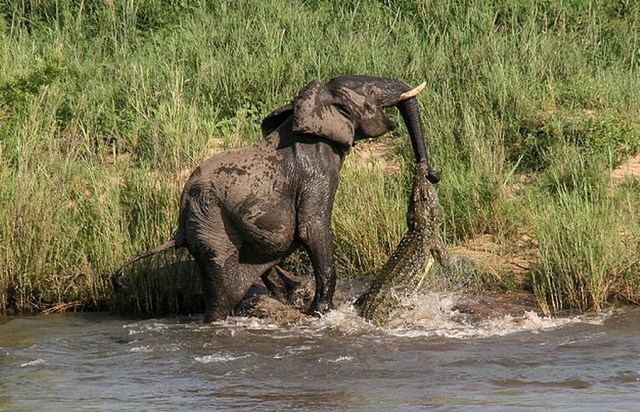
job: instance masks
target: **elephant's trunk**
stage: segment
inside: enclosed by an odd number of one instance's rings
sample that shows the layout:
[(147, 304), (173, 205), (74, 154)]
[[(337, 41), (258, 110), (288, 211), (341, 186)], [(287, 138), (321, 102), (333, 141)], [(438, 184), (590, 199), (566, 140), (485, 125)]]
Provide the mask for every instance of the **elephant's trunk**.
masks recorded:
[(434, 170), (430, 165), (424, 138), (423, 126), (417, 99), (414, 97), (424, 89), (425, 83), (424, 83), (414, 89), (404, 92), (400, 95), (396, 104), (402, 116), (410, 136), (414, 153), (418, 163), (424, 163), (427, 167), (428, 173), (427, 177), (430, 182), (435, 184), (440, 180), (440, 176), (438, 172)]
[(385, 78), (377, 84), (381, 88), (378, 103), (383, 107), (395, 106), (399, 109), (409, 133), (417, 163), (423, 163), (427, 166), (428, 174), (427, 178), (432, 183), (437, 183), (440, 179), (439, 173), (433, 170), (430, 164), (424, 139), (423, 125), (416, 96), (425, 88), (426, 82), (413, 89), (403, 82), (395, 79)]

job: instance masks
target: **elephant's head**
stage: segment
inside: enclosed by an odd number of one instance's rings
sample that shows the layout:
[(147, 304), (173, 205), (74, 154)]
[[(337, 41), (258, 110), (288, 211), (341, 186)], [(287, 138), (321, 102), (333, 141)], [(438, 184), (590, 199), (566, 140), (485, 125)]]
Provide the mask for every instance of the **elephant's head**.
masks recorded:
[(335, 77), (325, 84), (313, 81), (303, 88), (291, 104), (282, 107), (273, 112), (262, 121), (263, 134), (267, 135), (281, 125), (289, 116), (293, 115), (293, 128), (294, 132), (310, 134), (321, 137), (344, 147), (351, 147), (355, 140), (376, 137), (395, 129), (395, 124), (385, 116), (383, 109), (392, 106), (398, 107), (408, 129), (416, 159), (420, 163), (424, 163), (429, 171), (428, 178), (433, 184), (439, 181), (439, 175), (430, 167), (424, 141), (422, 122), (417, 101), (414, 97), (424, 88), (424, 83), (414, 89), (395, 79), (358, 75)]

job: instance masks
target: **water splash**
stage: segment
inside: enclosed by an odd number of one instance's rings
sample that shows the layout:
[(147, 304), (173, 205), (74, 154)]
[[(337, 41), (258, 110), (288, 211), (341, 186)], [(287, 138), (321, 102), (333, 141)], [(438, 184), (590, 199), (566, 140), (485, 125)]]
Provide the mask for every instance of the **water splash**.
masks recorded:
[[(601, 323), (606, 315), (595, 316), (545, 317), (532, 310), (521, 310), (519, 314), (509, 313), (483, 318), (459, 311), (456, 307), (463, 297), (452, 293), (442, 293), (428, 292), (414, 294), (405, 300), (403, 306), (395, 312), (394, 316), (386, 326), (380, 327), (366, 321), (358, 315), (352, 300), (345, 301), (334, 310), (319, 318), (300, 317), (299, 312), (289, 307), (267, 311), (261, 311), (262, 318), (230, 318), (226, 323), (238, 327), (246, 327), (254, 329), (278, 329), (284, 331), (317, 334), (330, 331), (345, 335), (368, 335), (404, 337), (408, 338), (423, 337), (439, 337), (461, 339), (484, 338), (522, 332), (536, 333), (540, 331), (556, 328), (575, 323)], [(286, 316), (291, 313), (295, 313), (292, 322), (288, 323)]]
[[(144, 321), (123, 325), (129, 335), (148, 334), (163, 335), (175, 329), (188, 330), (195, 332), (209, 332), (220, 337), (229, 337), (250, 331), (269, 331), (269, 336), (276, 339), (307, 335), (319, 336), (328, 333), (346, 336), (363, 335), (379, 337), (476, 339), (507, 335), (522, 332), (537, 333), (541, 331), (578, 323), (600, 324), (608, 315), (583, 316), (546, 317), (524, 307), (520, 310), (481, 316), (459, 310), (462, 302), (469, 303), (469, 296), (447, 292), (427, 292), (413, 294), (405, 299), (402, 307), (397, 310), (386, 326), (381, 327), (364, 320), (353, 306), (354, 299), (344, 300), (338, 307), (319, 318), (310, 317), (302, 314), (300, 309), (279, 302), (266, 296), (258, 301), (253, 315), (243, 316), (234, 316), (227, 319), (209, 324), (201, 324), (202, 317), (177, 320), (177, 323), (157, 321)], [(139, 343), (132, 351), (145, 351), (150, 350)], [(204, 358), (198, 361), (214, 362), (213, 358)]]

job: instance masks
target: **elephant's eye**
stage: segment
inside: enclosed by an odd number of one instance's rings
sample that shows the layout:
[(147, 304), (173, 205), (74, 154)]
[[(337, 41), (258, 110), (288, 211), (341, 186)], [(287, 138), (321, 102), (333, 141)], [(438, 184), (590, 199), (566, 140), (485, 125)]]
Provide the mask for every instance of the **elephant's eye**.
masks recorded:
[(342, 104), (336, 104), (336, 106), (339, 112), (344, 116), (349, 119), (351, 119), (351, 112), (348, 107)]

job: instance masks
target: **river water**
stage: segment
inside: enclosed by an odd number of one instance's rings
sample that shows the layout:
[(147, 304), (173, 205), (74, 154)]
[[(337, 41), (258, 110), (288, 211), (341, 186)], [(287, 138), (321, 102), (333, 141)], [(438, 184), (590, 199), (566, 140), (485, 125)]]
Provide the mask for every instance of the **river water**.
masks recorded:
[(376, 328), (359, 319), (348, 302), (321, 319), (282, 320), (288, 316), (234, 317), (222, 322), (203, 326), (200, 317), (177, 317), (140, 320), (102, 313), (0, 318), (0, 411), (137, 410), (174, 411), (248, 410), (399, 411), (428, 410), (489, 410), (636, 411), (640, 409), (640, 308), (626, 308), (599, 315), (550, 319), (531, 313), (488, 320), (471, 319), (452, 309), (457, 297), (443, 294), (416, 295), (387, 328)]

